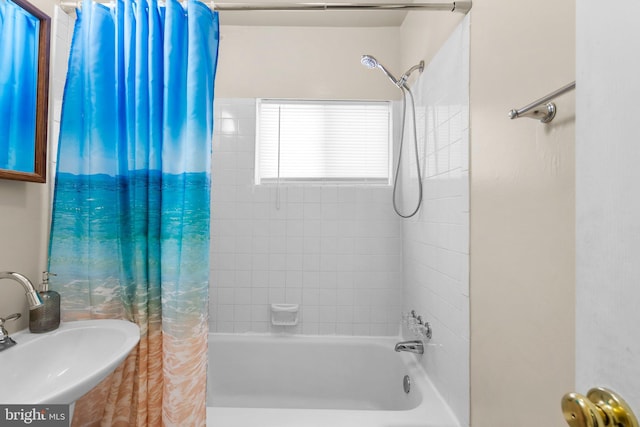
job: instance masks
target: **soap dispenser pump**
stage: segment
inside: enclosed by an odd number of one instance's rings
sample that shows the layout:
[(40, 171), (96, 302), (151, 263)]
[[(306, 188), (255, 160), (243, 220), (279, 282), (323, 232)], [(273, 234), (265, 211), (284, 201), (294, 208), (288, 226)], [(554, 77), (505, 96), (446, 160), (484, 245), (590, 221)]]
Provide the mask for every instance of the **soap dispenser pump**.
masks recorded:
[(29, 322), (29, 328), (32, 333), (42, 333), (49, 332), (58, 328), (60, 324), (60, 295), (57, 291), (49, 290), (49, 276), (54, 274), (44, 271), (42, 280), (40, 294), (43, 304), (42, 306), (30, 311)]

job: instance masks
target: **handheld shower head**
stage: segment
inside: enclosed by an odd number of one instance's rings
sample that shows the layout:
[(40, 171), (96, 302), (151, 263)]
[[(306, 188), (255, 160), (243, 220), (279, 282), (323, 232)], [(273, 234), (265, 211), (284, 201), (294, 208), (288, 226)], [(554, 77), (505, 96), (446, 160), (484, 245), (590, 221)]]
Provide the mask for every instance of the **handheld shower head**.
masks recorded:
[(372, 69), (378, 67), (378, 62), (373, 56), (367, 55), (363, 55), (361, 58), (361, 64), (370, 69)]
[[(363, 55), (361, 58), (361, 64), (370, 69), (379, 68), (392, 82), (397, 87), (401, 90), (403, 97), (402, 127), (400, 133), (400, 147), (393, 187), (393, 206), (396, 213), (403, 218), (409, 218), (415, 215), (418, 211), (422, 203), (423, 195), (421, 172), (420, 166), (417, 134), (416, 125), (416, 111), (414, 97), (409, 87), (406, 83), (412, 73), (417, 70), (423, 73), (424, 67), (424, 61), (422, 61), (405, 72), (400, 79), (396, 79), (390, 72), (371, 55)], [(407, 107), (406, 96), (410, 96), (413, 114), (413, 132), (414, 146), (415, 162), (418, 179), (418, 201), (415, 208), (412, 213), (406, 215), (400, 212), (396, 204), (396, 195), (398, 180), (401, 164), (403, 148), (405, 120)]]
[(379, 68), (392, 82), (397, 87), (402, 89), (409, 77), (414, 71), (418, 70), (423, 73), (424, 67), (424, 61), (420, 61), (420, 63), (412, 67), (406, 72), (402, 75), (400, 79), (396, 79), (390, 72), (371, 55), (363, 55), (361, 58), (361, 64), (370, 69)]
[(361, 64), (370, 69), (378, 68), (391, 80), (393, 84), (400, 88), (403, 84), (397, 79), (381, 64), (371, 55), (363, 55), (361, 58)]

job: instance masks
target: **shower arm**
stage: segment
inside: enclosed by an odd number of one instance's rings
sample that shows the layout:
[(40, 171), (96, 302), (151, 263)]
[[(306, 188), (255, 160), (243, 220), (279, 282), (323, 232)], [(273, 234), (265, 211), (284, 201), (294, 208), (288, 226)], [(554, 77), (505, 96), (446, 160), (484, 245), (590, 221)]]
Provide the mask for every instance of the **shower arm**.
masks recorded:
[(397, 82), (396, 84), (399, 88), (403, 87), (410, 76), (414, 71), (419, 70), (421, 74), (424, 70), (425, 63), (422, 59), (419, 64), (415, 65), (405, 72)]

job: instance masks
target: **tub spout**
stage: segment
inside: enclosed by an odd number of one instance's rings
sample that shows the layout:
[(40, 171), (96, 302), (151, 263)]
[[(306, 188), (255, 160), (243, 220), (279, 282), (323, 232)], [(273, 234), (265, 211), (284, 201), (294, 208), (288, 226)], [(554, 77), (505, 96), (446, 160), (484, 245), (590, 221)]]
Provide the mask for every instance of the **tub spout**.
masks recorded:
[(412, 340), (410, 341), (406, 341), (400, 342), (395, 345), (395, 351), (398, 352), (404, 351), (419, 354), (424, 354), (424, 346), (421, 340)]
[(36, 292), (34, 287), (30, 280), (26, 277), (20, 273), (4, 271), (5, 272), (0, 272), (0, 279), (11, 279), (21, 284), (26, 292), (26, 297), (29, 305), (30, 311), (42, 305), (42, 301), (40, 295)]

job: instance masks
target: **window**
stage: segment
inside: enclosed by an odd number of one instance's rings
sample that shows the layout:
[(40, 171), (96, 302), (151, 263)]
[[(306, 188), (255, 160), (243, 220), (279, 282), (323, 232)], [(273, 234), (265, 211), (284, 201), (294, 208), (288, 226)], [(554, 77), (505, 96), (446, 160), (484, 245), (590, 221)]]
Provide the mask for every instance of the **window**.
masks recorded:
[(390, 159), (391, 111), (389, 102), (353, 101), (262, 100), (257, 103), (256, 161), (256, 184), (263, 184), (273, 182), (335, 182), (375, 184), (389, 184)]

